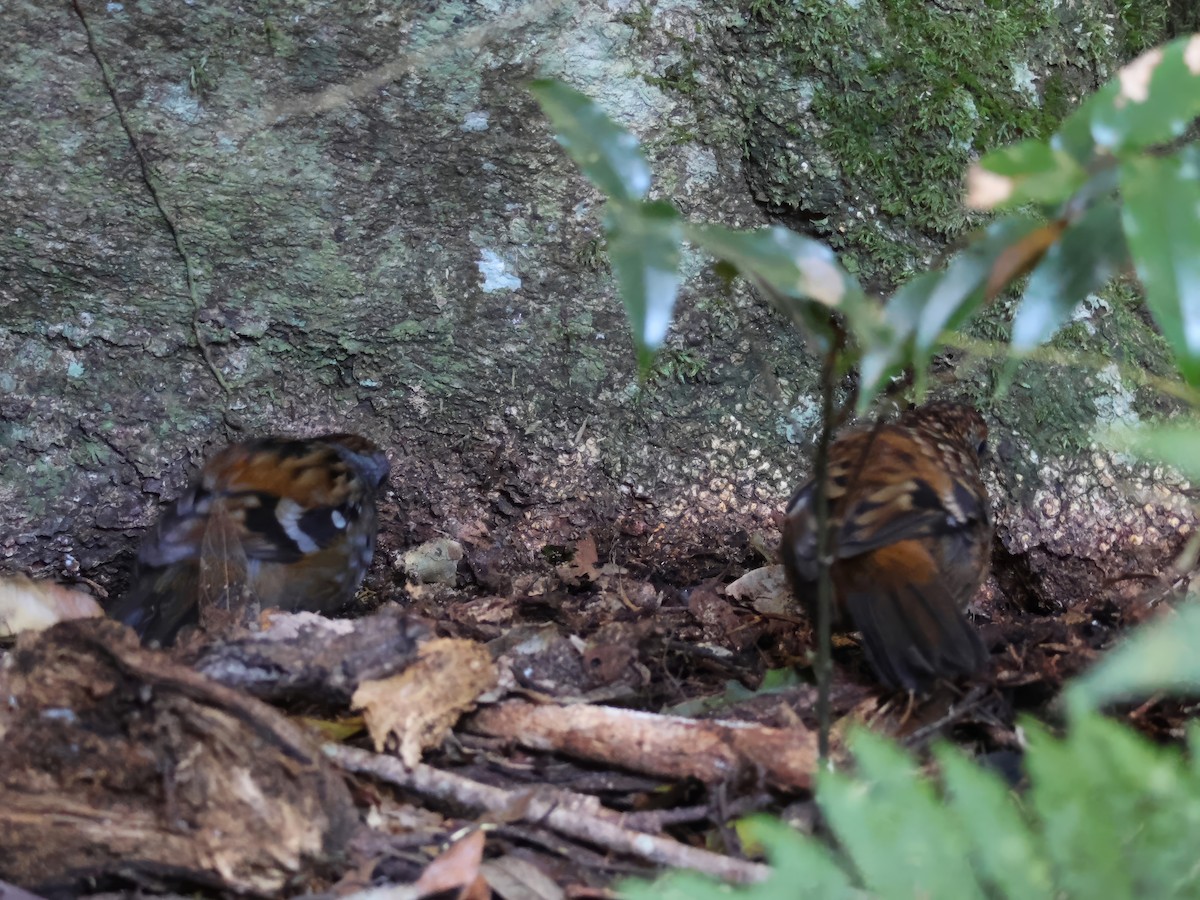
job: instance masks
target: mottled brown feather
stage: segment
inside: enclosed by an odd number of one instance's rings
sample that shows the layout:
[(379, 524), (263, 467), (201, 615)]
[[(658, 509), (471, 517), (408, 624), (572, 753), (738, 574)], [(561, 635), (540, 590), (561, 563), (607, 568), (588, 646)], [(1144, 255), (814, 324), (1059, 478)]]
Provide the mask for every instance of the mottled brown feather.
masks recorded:
[[(831, 574), (835, 589), (835, 628), (854, 627), (862, 633), (867, 656), (881, 680), (890, 687), (924, 691), (935, 678), (972, 674), (984, 665), (987, 653), (963, 612), (987, 574), (991, 527), (987, 496), (980, 475), (980, 456), (988, 431), (977, 410), (961, 404), (933, 403), (907, 412), (895, 423), (850, 430), (831, 444), (828, 490), (829, 513), (834, 524)], [(811, 481), (796, 492), (786, 514), (781, 554), (793, 591), (814, 618), (817, 576), (814, 487)]]
[(371, 560), (377, 526), (375, 497), (388, 472), (387, 458), (372, 442), (356, 435), (335, 434), (306, 439), (271, 437), (228, 446), (212, 457), (184, 495), (167, 509), (140, 545), (134, 583), (109, 614), (134, 627), (145, 642), (172, 643), (181, 627), (196, 623), (212, 628), (253, 617), (262, 608), (332, 612), (354, 595)]

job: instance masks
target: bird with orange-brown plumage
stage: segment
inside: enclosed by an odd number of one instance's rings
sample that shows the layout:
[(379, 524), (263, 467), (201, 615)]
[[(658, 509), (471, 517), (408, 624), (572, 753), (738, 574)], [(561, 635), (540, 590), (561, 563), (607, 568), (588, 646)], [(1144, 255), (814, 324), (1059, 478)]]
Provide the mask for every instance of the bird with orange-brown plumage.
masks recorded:
[[(831, 526), (831, 577), (835, 593), (833, 629), (860, 631), (868, 660), (884, 685), (915, 691), (926, 691), (936, 678), (972, 675), (986, 664), (987, 652), (964, 611), (987, 575), (992, 528), (988, 498), (981, 477), (981, 456), (986, 448), (987, 426), (977, 410), (961, 403), (935, 402), (907, 411), (894, 423), (854, 429), (838, 436), (830, 445), (827, 497)], [(818, 570), (814, 480), (799, 488), (787, 507), (781, 554), (791, 588), (815, 623)]]
[(227, 446), (210, 459), (185, 493), (164, 512), (140, 545), (133, 584), (108, 613), (134, 628), (145, 643), (171, 644), (186, 625), (214, 626), (247, 618), (253, 611), (268, 608), (333, 612), (354, 596), (372, 560), (377, 528), (376, 496), (390, 469), (386, 455), (371, 441), (353, 434), (330, 434), (312, 438), (267, 437)]

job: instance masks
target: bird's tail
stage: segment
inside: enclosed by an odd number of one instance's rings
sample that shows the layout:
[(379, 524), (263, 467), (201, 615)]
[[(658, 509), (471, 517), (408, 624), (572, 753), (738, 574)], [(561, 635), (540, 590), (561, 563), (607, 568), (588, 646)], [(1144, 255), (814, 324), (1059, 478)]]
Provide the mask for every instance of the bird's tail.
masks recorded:
[(934, 584), (905, 584), (880, 590), (861, 590), (848, 593), (845, 599), (846, 608), (863, 637), (863, 643), (868, 659), (882, 681), (890, 687), (916, 691), (926, 690), (934, 679), (971, 675), (987, 663), (987, 652), (978, 634), (949, 593)]
[(197, 625), (204, 629), (222, 630), (257, 614), (257, 606), (249, 589), (248, 560), (236, 525), (223, 508), (212, 509), (201, 536), (199, 554), (160, 566), (149, 566), (140, 561), (132, 588), (108, 611), (111, 616), (134, 628), (144, 644), (172, 645), (183, 627)]
[(167, 646), (173, 643), (181, 629), (198, 621), (198, 607), (195, 601), (198, 590), (199, 574), (197, 564), (182, 563), (159, 568), (138, 570), (129, 589), (108, 610), (109, 616), (133, 628), (144, 644)]

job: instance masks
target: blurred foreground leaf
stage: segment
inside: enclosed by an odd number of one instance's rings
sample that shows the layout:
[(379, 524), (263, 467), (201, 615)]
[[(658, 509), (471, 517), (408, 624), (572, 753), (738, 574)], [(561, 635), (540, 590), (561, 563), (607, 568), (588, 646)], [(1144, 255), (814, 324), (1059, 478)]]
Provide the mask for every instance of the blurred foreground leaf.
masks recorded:
[(1156, 692), (1193, 695), (1200, 694), (1200, 604), (1194, 600), (1173, 611), (1165, 611), (1161, 619), (1139, 629), (1123, 643), (1112, 650), (1085, 676), (1070, 686), (1067, 696), (1072, 708), (1097, 708), (1109, 702), (1147, 697)]
[(887, 330), (879, 332), (880, 338), (864, 348), (860, 369), (861, 387), (859, 410), (863, 412), (888, 379), (907, 366), (922, 370), (931, 357), (943, 332), (959, 327), (985, 300), (989, 300), (1013, 278), (1035, 263), (1057, 236), (1054, 227), (1025, 216), (1010, 216), (996, 221), (986, 229), (983, 237), (955, 256), (943, 271), (920, 274), (902, 286), (886, 303), (883, 316)]
[(1121, 186), (1125, 204), (1123, 212), (1124, 229), (1138, 275), (1145, 289), (1147, 303), (1166, 340), (1173, 348), (1180, 371), (1190, 384), (1200, 384), (1200, 217), (1200, 149), (1192, 145), (1169, 157), (1141, 157), (1125, 161), (1121, 171)]
[(613, 200), (606, 211), (605, 226), (609, 240), (608, 249), (626, 312), (631, 324), (643, 374), (649, 370), (655, 352), (664, 342), (670, 325), (680, 280), (678, 272), (683, 229), (675, 209), (665, 202), (624, 204)]
[(1096, 143), (1118, 156), (1171, 141), (1183, 135), (1189, 125), (1200, 113), (1200, 35), (1192, 34), (1148, 51), (1119, 70), (1117, 78), (1118, 90), (1090, 107), (1092, 137)]
[(696, 874), (680, 872), (670, 874), (653, 882), (626, 882), (619, 886), (619, 896), (625, 900), (726, 900), (733, 897), (742, 900), (794, 900), (798, 897), (838, 898), (855, 896), (847, 876), (836, 864), (828, 850), (818, 842), (804, 837), (777, 820), (762, 816), (743, 820), (738, 826), (739, 837), (749, 844), (756, 844), (766, 855), (774, 870), (772, 876), (763, 883), (738, 887), (729, 886)]
[(1047, 251), (1029, 278), (1013, 323), (1012, 340), (1013, 350), (1024, 353), (1049, 340), (1067, 319), (1074, 307), (1090, 293), (1106, 284), (1128, 260), (1128, 253), (1121, 227), (1120, 210), (1111, 198), (1103, 198), (1064, 231), (1062, 235)]
[(1085, 169), (1068, 153), (1053, 149), (1044, 141), (1029, 139), (988, 153), (968, 171), (967, 205), (977, 209), (1014, 208), (1029, 202), (1055, 204), (1063, 202), (1082, 186), (1087, 176)]
[(531, 84), (530, 89), (554, 127), (556, 138), (587, 177), (610, 198), (629, 202), (644, 199), (650, 187), (651, 173), (635, 137), (612, 121), (597, 104), (585, 95), (554, 79), (538, 79)]
[(762, 287), (770, 300), (786, 316), (820, 338), (827, 339), (831, 333), (831, 311), (843, 314), (852, 330), (861, 336), (874, 316), (856, 279), (841, 266), (832, 251), (825, 245), (779, 226), (743, 231), (736, 230), (717, 225), (688, 226), (686, 233), (688, 239), (714, 256), (732, 265), (744, 277)]

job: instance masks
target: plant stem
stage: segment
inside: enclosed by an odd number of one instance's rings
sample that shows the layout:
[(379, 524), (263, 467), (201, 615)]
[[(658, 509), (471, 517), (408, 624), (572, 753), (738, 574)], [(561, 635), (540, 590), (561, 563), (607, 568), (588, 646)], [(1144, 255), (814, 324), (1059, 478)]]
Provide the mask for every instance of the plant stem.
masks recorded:
[(835, 423), (833, 398), (840, 343), (835, 341), (831, 344), (822, 367), (821, 382), (822, 404), (821, 427), (814, 463), (814, 506), (816, 519), (818, 576), (817, 585), (817, 656), (816, 669), (818, 689), (818, 749), (821, 766), (828, 765), (831, 719), (830, 693), (832, 676), (831, 639), (833, 588), (830, 574), (833, 546), (830, 511), (827, 504), (829, 448)]

